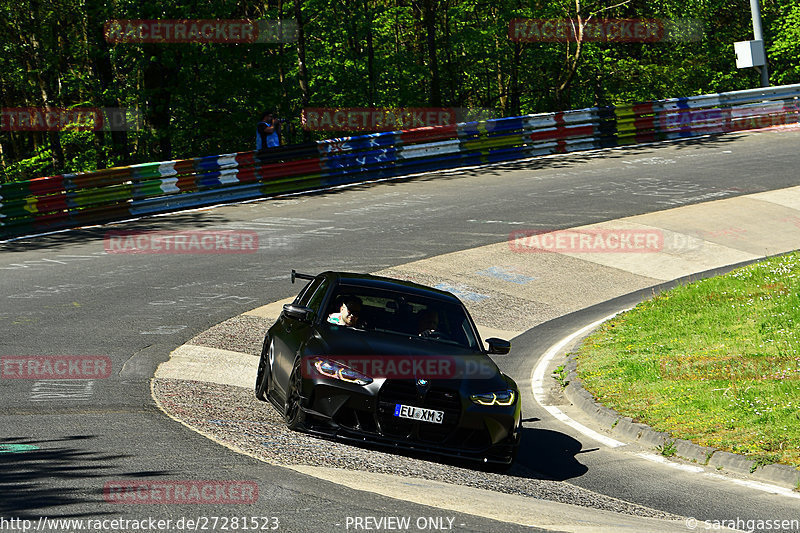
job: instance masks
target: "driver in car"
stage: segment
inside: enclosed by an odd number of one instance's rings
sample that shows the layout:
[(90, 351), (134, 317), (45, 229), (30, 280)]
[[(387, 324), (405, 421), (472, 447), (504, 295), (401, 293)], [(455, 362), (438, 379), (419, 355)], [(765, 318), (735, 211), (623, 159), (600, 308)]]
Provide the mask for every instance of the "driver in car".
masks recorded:
[(348, 296), (343, 299), (338, 312), (331, 313), (326, 320), (332, 324), (341, 325), (351, 327), (360, 327), (361, 323), (359, 316), (361, 312), (362, 302), (360, 298), (353, 296)]
[(429, 335), (437, 330), (439, 325), (439, 315), (435, 310), (429, 309), (421, 312), (417, 325), (418, 335), (424, 336)]

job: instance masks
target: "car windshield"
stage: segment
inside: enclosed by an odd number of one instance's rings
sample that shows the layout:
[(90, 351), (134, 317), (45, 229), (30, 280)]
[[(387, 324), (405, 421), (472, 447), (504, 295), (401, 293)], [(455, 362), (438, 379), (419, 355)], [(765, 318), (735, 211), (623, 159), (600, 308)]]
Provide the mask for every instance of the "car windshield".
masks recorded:
[(332, 300), (326, 315), (330, 324), (343, 325), (342, 306), (356, 308), (356, 319), (349, 324), (353, 327), (386, 333), (417, 337), (437, 342), (457, 345), (474, 349), (480, 346), (470, 320), (462, 306), (432, 298), (399, 292), (353, 286), (341, 285), (336, 295)]

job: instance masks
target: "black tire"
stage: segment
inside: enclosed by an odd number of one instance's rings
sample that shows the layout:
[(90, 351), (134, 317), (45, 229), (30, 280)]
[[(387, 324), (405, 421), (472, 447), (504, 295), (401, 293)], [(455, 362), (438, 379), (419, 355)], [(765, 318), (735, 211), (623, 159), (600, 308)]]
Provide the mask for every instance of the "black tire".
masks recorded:
[(299, 360), (294, 365), (288, 384), (284, 416), (287, 427), (292, 430), (297, 430), (302, 429), (305, 418), (305, 414), (301, 408), (302, 396), (302, 379), (301, 364)]
[(269, 352), (272, 348), (272, 343), (266, 338), (262, 349), (262, 353), (259, 360), (258, 369), (255, 384), (255, 395), (258, 400), (264, 401), (268, 401), (267, 394), (270, 386), (271, 374), (269, 363)]

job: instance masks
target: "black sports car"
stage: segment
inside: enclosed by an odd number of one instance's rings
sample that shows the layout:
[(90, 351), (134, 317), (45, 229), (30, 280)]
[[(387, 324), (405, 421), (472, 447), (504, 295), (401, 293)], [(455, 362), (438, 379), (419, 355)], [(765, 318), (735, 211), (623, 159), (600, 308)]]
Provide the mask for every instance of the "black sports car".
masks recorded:
[(272, 403), (283, 415), (289, 428), (329, 437), (476, 460), (502, 465), (511, 464), (516, 454), (521, 434), (521, 404), (516, 383), (499, 370), (488, 354), (507, 354), (511, 343), (495, 338), (486, 339), (488, 350), (484, 348), (476, 328), (464, 305), (451, 293), (405, 281), (363, 274), (327, 272), (314, 276), (292, 272), (292, 283), (297, 278), (309, 280), (292, 304), (284, 305), (282, 314), (265, 336), (255, 384), (256, 397)]

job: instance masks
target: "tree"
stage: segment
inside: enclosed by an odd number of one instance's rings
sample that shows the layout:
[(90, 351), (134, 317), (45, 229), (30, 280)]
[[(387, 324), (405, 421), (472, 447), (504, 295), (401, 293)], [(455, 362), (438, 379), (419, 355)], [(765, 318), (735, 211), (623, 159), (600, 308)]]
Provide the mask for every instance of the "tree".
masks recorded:
[[(157, 4), (126, 0), (17, 0), (0, 0), (0, 104), (4, 107), (112, 107), (138, 109), (147, 122), (143, 131), (54, 132), (0, 131), (0, 182), (163, 159), (185, 158), (253, 149), (255, 115), (265, 107), (274, 107), (291, 120), (304, 107), (412, 107), (435, 106), (493, 108), (505, 116), (758, 87), (758, 74), (751, 69), (736, 70), (733, 42), (751, 38), (750, 13), (740, 0), (536, 0), (357, 0), (348, 4), (337, 0), (223, 0), (210, 3), (193, 0), (165, 0)], [(292, 43), (212, 43), (110, 44), (101, 28), (109, 19), (177, 19), (181, 18), (276, 20), (293, 17), (298, 25), (297, 40)], [(580, 37), (585, 24), (601, 18), (693, 19), (703, 27), (702, 40), (651, 43), (601, 43), (583, 37), (571, 42), (514, 42), (508, 39), (508, 23), (512, 18), (569, 19)], [(772, 83), (800, 83), (800, 8), (795, 0), (764, 0), (763, 13)], [(331, 137), (331, 132), (304, 132), (304, 139)]]

